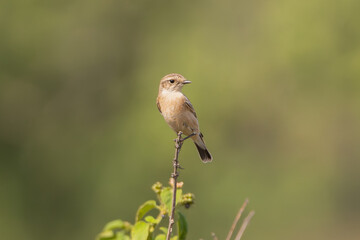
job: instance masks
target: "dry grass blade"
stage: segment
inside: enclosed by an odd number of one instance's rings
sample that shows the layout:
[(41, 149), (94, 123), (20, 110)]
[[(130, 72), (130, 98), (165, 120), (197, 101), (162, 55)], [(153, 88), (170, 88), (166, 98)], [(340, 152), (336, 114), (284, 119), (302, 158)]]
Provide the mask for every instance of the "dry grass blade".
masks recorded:
[(218, 240), (218, 239), (215, 233), (211, 233), (211, 234), (213, 238), (213, 240)]
[(246, 199), (241, 207), (238, 212), (231, 227), (226, 239), (226, 240), (230, 240), (234, 230), (244, 210), (246, 206), (249, 201), (250, 200)]
[(248, 215), (244, 220), (237, 235), (236, 236), (235, 240), (240, 240), (248, 224), (255, 213), (254, 211), (251, 211)]

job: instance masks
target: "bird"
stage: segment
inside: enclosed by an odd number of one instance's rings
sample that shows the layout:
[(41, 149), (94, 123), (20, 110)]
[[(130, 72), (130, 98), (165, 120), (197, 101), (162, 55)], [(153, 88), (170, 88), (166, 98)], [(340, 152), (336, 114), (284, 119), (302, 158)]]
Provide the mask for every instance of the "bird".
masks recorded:
[(160, 81), (159, 90), (156, 103), (159, 110), (168, 125), (177, 133), (181, 131), (185, 135), (189, 136), (193, 134), (191, 137), (198, 151), (201, 160), (205, 163), (211, 162), (213, 158), (207, 148), (203, 139), (203, 135), (200, 130), (196, 112), (195, 111), (193, 106), (189, 100), (182, 92), (183, 86), (192, 83), (180, 74), (176, 73), (172, 73), (163, 77)]

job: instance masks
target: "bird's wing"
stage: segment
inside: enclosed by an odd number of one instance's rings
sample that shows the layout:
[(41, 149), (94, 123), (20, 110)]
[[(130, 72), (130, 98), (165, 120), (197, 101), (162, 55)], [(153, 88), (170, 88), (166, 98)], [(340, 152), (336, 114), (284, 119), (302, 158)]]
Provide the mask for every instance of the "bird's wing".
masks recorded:
[(162, 113), (159, 101), (158, 97), (156, 102), (157, 106), (157, 107), (160, 113)]
[(193, 112), (193, 115), (197, 118), (196, 112), (195, 111), (191, 103), (187, 97), (185, 97), (185, 102), (184, 102), (186, 109), (190, 111), (192, 114)]

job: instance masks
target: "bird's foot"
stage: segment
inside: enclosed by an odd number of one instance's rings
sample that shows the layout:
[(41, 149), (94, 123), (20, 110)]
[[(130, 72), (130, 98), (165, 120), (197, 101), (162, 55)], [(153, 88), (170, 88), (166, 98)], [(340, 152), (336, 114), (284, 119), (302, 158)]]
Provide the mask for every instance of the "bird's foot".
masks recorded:
[(193, 133), (184, 138), (180, 139), (181, 143), (182, 142), (195, 135), (197, 134), (195, 133)]

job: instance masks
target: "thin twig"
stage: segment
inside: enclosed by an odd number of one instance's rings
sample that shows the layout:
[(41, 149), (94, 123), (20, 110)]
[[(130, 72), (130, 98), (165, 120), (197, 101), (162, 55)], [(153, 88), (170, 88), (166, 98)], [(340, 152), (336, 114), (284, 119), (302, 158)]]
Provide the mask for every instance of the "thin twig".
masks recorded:
[(179, 133), (178, 131), (178, 136), (175, 140), (175, 156), (173, 162), (173, 172), (171, 175), (171, 176), (173, 179), (173, 190), (172, 205), (171, 214), (169, 218), (169, 222), (167, 236), (166, 240), (170, 240), (173, 224), (175, 223), (174, 219), (176, 203), (177, 182), (177, 177), (179, 176), (178, 172), (179, 164), (178, 160), (179, 154), (180, 151), (184, 140), (182, 139), (181, 138), (182, 134), (181, 130)]
[(234, 230), (244, 210), (249, 200), (247, 199), (246, 198), (243, 204), (239, 210), (235, 218), (228, 234), (226, 240), (230, 240)]
[(240, 240), (248, 224), (255, 213), (254, 211), (251, 211), (245, 219), (244, 219), (239, 231), (237, 235), (236, 236), (235, 240)]

